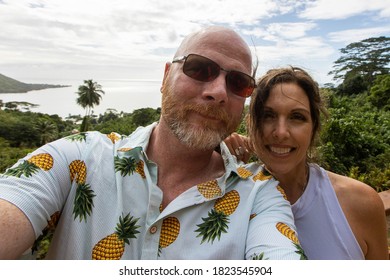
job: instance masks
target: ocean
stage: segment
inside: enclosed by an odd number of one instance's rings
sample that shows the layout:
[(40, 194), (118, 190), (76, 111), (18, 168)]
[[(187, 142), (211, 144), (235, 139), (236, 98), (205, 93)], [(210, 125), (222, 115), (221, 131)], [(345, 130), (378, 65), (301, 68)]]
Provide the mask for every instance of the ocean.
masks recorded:
[[(155, 109), (161, 106), (161, 95), (160, 91), (161, 81), (141, 80), (117, 79), (103, 80), (96, 81), (102, 86), (102, 90), (106, 93), (102, 97), (100, 104), (93, 108), (93, 113), (97, 115), (105, 113), (107, 109), (111, 109), (115, 110), (119, 113), (121, 112), (130, 113), (137, 109), (149, 107)], [(84, 116), (86, 110), (76, 103), (78, 87), (83, 84), (83, 80), (55, 80), (57, 81), (44, 82), (40, 81), (30, 83), (45, 83), (50, 84), (71, 85), (68, 87), (44, 89), (45, 90), (30, 91), (26, 93), (8, 93), (0, 94), (0, 99), (4, 103), (13, 101), (34, 103), (39, 106), (30, 109), (30, 111), (51, 114), (56, 114), (63, 118), (73, 115), (79, 115)]]

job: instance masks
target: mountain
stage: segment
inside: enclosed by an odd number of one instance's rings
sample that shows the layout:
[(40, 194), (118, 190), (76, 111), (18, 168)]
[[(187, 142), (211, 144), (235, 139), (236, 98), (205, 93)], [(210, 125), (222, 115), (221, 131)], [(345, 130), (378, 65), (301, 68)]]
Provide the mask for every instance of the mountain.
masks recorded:
[(30, 84), (24, 83), (8, 77), (4, 75), (0, 74), (0, 93), (24, 93), (33, 90), (38, 90), (50, 88), (68, 87), (68, 85), (60, 85), (38, 84)]

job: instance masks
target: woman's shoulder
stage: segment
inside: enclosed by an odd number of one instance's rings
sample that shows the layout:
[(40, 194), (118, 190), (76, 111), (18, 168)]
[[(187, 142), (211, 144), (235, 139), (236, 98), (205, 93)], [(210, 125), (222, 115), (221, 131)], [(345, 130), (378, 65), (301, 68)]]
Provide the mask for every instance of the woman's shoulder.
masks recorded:
[(362, 211), (360, 210), (368, 211), (367, 214), (372, 211), (383, 211), (383, 204), (378, 194), (375, 189), (368, 185), (362, 182), (352, 178), (327, 171), (330, 181), (335, 191), (337, 197), (341, 205), (345, 207), (346, 206), (350, 209), (357, 210)]
[(351, 228), (366, 258), (373, 259), (386, 259), (387, 252), (386, 249), (386, 225), (384, 204), (375, 189), (368, 185), (355, 179), (330, 172), (327, 172), (334, 188), (339, 202)]

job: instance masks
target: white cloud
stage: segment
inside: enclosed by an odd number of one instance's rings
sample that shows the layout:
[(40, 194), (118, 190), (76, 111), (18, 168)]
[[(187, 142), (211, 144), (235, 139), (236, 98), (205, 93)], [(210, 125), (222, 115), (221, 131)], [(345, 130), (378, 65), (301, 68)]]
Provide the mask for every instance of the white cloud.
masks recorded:
[(292, 40), (279, 40), (276, 44), (269, 46), (256, 46), (257, 51), (256, 51), (260, 64), (260, 69), (264, 71), (268, 68), (289, 65), (301, 66), (313, 70), (319, 68), (319, 66), (325, 62), (334, 62), (328, 59), (335, 53), (334, 48), (326, 43), (320, 38), (316, 37), (303, 37), (303, 38)]
[[(236, 0), (212, 1), (207, 0), (185, 1), (176, 0), (166, 1), (149, 0), (145, 1), (107, 0), (66, 0), (20, 0), (16, 2), (8, 1), (0, 7), (0, 25), (3, 26), (0, 40), (5, 43), (0, 47), (0, 55), (7, 53), (2, 63), (14, 63), (20, 53), (25, 53), (23, 57), (27, 63), (40, 63), (89, 64), (93, 65), (97, 63), (115, 64), (132, 63), (132, 59), (153, 59), (157, 49), (158, 56), (170, 56), (181, 40), (185, 35), (197, 29), (202, 25), (217, 23), (235, 26), (239, 24), (252, 24), (263, 17), (267, 17), (277, 12), (280, 8), (274, 1), (268, 0), (263, 1), (253, 0), (246, 1), (238, 4)], [(13, 51), (15, 55), (8, 55)]]
[(323, 38), (319, 36), (310, 36), (309, 33), (317, 28), (317, 23), (310, 21), (308, 22), (293, 22), (273, 23), (260, 27), (254, 28), (245, 32), (246, 35), (259, 39), (256, 45), (256, 54), (259, 59), (259, 64), (258, 75), (262, 75), (270, 68), (292, 65), (304, 68), (314, 75), (319, 82), (323, 84), (330, 81), (330, 77), (327, 76), (334, 58), (333, 57), (337, 50)]
[(372, 12), (376, 12), (379, 17), (385, 18), (390, 16), (390, 4), (388, 0), (317, 0), (307, 2), (307, 5), (300, 15), (301, 18), (312, 19), (342, 19), (358, 15), (363, 13)]
[(258, 27), (250, 31), (249, 30), (244, 32), (247, 35), (252, 35), (261, 38), (265, 40), (274, 41), (276, 42), (280, 40), (288, 39), (292, 40), (297, 38), (301, 38), (308, 35), (306, 33), (316, 27), (316, 24), (312, 22), (285, 22), (283, 23), (272, 23), (267, 25), (262, 28)]
[(344, 30), (337, 32), (330, 32), (328, 35), (329, 39), (334, 42), (341, 43), (345, 44), (346, 45), (353, 42), (357, 42), (368, 38), (374, 37), (383, 36), (387, 34), (390, 34), (390, 25), (386, 26), (370, 28)]
[(33, 75), (59, 75), (69, 77), (79, 77), (88, 73), (104, 76), (161, 79), (164, 62), (170, 59), (178, 45), (184, 36), (204, 25), (221, 24), (234, 27), (251, 43), (251, 36), (254, 40), (262, 65), (299, 64), (325, 73), (331, 69), (323, 70), (333, 61), (338, 48), (330, 44), (349, 42), (366, 34), (366, 38), (389, 31), (388, 26), (345, 31), (341, 25), (338, 30), (330, 30), (328, 34), (320, 34), (322, 22), (316, 19), (346, 18), (351, 16), (375, 14), (376, 18), (368, 16), (367, 20), (379, 20), (389, 15), (388, 0), (323, 0), (314, 1), (310, 0), (247, 0), (243, 1), (231, 0), (173, 0), (167, 1), (155, 0), (19, 0), (0, 0), (0, 41), (1, 73), (7, 70), (24, 76)]

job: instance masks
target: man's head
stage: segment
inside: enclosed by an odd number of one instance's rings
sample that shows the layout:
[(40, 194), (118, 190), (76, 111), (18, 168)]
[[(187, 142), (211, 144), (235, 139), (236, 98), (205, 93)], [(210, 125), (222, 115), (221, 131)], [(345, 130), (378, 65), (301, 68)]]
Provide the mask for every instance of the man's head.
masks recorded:
[(214, 149), (222, 140), (235, 131), (241, 120), (245, 98), (250, 95), (254, 86), (254, 80), (250, 77), (252, 68), (252, 59), (249, 47), (237, 33), (230, 29), (223, 27), (209, 27), (190, 35), (185, 38), (176, 53), (172, 64), (167, 62), (162, 89), (162, 106), (161, 123), (168, 126), (176, 137), (184, 144), (190, 148), (205, 150)]

